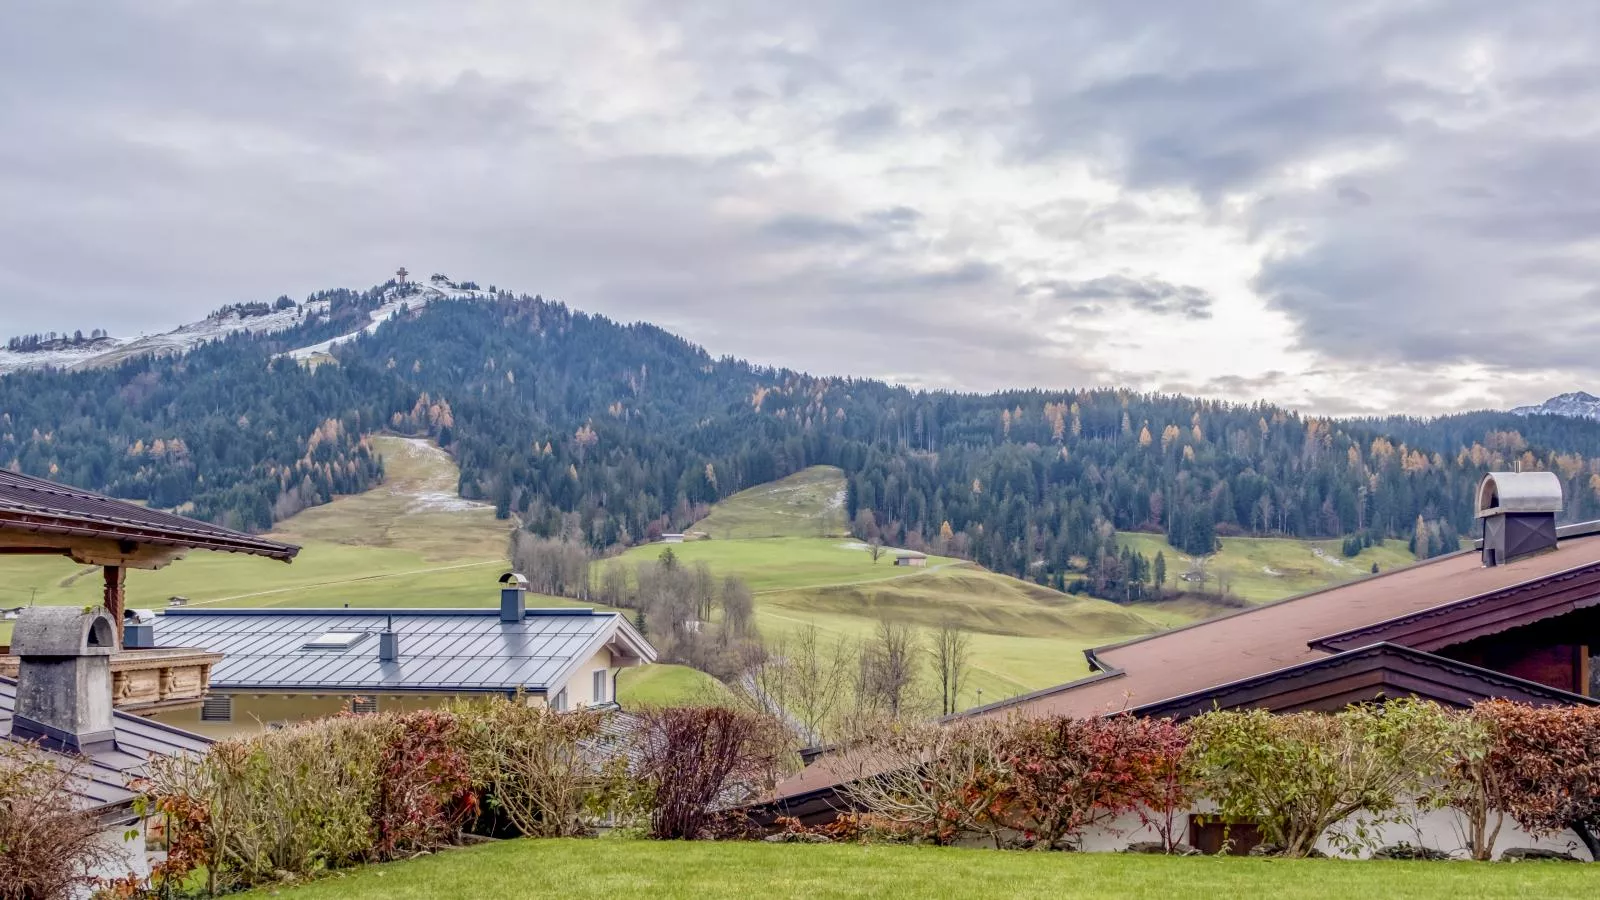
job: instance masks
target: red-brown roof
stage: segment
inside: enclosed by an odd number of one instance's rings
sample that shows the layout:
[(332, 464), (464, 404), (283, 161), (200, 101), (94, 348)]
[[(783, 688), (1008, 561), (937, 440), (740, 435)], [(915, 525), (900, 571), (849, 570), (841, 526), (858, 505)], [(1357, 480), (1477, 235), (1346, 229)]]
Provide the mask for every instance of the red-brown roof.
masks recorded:
[(1487, 595), (1588, 567), (1600, 567), (1600, 535), (1565, 539), (1556, 550), (1487, 568), (1476, 552), (1466, 551), (1358, 581), (1290, 598), (1159, 634), (1090, 651), (1104, 674), (992, 705), (975, 713), (1004, 715), (1019, 708), (1030, 714), (1094, 715), (1151, 704), (1303, 663), (1327, 655), (1311, 645), (1318, 639), (1434, 608)]
[(297, 554), (299, 547), (263, 538), (26, 475), (0, 470), (0, 529), (22, 531), (34, 534), (108, 539), (143, 544), (245, 553), (287, 561)]
[[(1091, 716), (1149, 707), (1329, 658), (1332, 649), (1315, 646), (1319, 640), (1422, 613), (1458, 606), (1483, 608), (1505, 602), (1522, 587), (1600, 573), (1600, 534), (1565, 537), (1556, 550), (1485, 568), (1477, 552), (1467, 551), (1149, 636), (1088, 651), (1099, 672), (1080, 680), (968, 711), (960, 716), (1058, 715)], [(839, 784), (851, 777), (847, 762), (825, 757), (778, 785), (776, 798), (795, 798)]]

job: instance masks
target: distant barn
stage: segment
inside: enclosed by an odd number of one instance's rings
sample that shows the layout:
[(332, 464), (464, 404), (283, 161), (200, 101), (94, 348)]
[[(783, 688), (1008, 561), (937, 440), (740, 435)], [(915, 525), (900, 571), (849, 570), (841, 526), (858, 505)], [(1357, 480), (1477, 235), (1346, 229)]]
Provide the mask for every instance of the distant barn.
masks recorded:
[(668, 533), (661, 535), (661, 543), (674, 544), (684, 543), (685, 538), (683, 533)]
[(908, 551), (896, 556), (894, 563), (895, 566), (925, 567), (927, 563), (927, 555), (922, 553), (913, 551)]

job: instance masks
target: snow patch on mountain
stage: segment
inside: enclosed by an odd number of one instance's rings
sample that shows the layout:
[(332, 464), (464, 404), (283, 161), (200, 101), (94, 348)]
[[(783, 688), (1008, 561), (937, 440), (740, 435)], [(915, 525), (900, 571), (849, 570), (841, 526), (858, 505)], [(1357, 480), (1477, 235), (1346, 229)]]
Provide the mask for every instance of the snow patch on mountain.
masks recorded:
[(462, 289), (442, 280), (436, 282), (399, 285), (390, 290), (384, 303), (369, 313), (369, 324), (349, 333), (289, 351), (284, 355), (297, 360), (306, 360), (316, 355), (328, 353), (332, 347), (354, 340), (364, 334), (372, 334), (384, 323), (404, 310), (420, 308), (434, 301), (456, 299), (488, 299), (495, 296), (487, 291)]
[(1562, 393), (1538, 405), (1515, 407), (1510, 412), (1519, 415), (1553, 415), (1600, 420), (1600, 398), (1583, 391)]
[[(171, 355), (184, 353), (203, 344), (241, 332), (263, 334), (283, 331), (301, 324), (308, 317), (322, 316), (329, 312), (330, 301), (319, 300), (248, 316), (235, 309), (163, 333), (126, 338), (108, 337), (72, 346), (26, 351), (0, 350), (0, 375), (24, 369), (47, 368), (70, 369), (107, 365), (145, 354)], [(347, 334), (290, 351), (286, 355), (300, 361), (373, 331), (404, 309), (415, 309), (442, 299), (491, 299), (496, 295), (488, 291), (464, 289), (447, 280), (439, 279), (423, 283), (409, 283), (390, 287), (382, 304), (369, 314), (369, 324)]]

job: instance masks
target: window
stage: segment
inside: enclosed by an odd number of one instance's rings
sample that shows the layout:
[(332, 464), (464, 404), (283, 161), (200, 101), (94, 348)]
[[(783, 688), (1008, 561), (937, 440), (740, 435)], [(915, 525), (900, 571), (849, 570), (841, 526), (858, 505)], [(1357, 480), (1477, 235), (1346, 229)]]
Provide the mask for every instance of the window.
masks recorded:
[(559, 712), (564, 712), (567, 708), (567, 690), (564, 688), (558, 692), (552, 704), (552, 708)]
[(202, 722), (232, 722), (232, 695), (218, 694), (210, 694), (203, 698), (200, 717)]
[(593, 671), (593, 703), (600, 704), (607, 701), (607, 671), (605, 669)]
[(302, 645), (302, 649), (323, 649), (344, 650), (348, 649), (365, 637), (365, 633), (353, 632), (328, 632)]
[(378, 701), (376, 697), (370, 697), (358, 696), (352, 698), (350, 704), (351, 712), (355, 714), (374, 714), (378, 712)]

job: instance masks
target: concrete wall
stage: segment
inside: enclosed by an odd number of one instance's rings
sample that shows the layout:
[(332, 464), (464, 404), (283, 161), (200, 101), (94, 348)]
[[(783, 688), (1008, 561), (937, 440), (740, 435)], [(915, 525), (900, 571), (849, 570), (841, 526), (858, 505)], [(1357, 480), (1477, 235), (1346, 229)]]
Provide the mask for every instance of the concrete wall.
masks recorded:
[[(147, 855), (143, 821), (108, 826), (99, 836), (97, 843), (111, 850), (111, 854), (105, 862), (91, 870), (89, 874), (95, 878), (120, 879), (132, 873), (143, 879), (148, 879), (151, 870), (150, 861)], [(87, 900), (94, 892), (88, 887), (81, 887), (73, 893), (73, 900)]]
[[(208, 737), (219, 739), (260, 733), (272, 725), (290, 724), (336, 715), (356, 696), (376, 696), (380, 711), (405, 711), (442, 707), (455, 698), (472, 695), (432, 694), (260, 694), (213, 691), (214, 694), (230, 694), (233, 698), (232, 720), (228, 722), (202, 721), (200, 707), (151, 712), (149, 718)], [(611, 651), (602, 647), (575, 670), (565, 685), (569, 710), (614, 700), (615, 672)], [(605, 671), (605, 696), (597, 700), (593, 692), (594, 671)], [(545, 705), (545, 698), (530, 694), (528, 700), (535, 705)], [(557, 692), (557, 688), (549, 692), (552, 699)]]
[[(1385, 824), (1376, 829), (1379, 836), (1374, 848), (1404, 843), (1447, 852), (1464, 859), (1469, 857), (1464, 820), (1453, 809), (1430, 810), (1417, 816), (1412, 824)], [(1128, 813), (1105, 826), (1084, 834), (1081, 849), (1091, 852), (1111, 852), (1124, 850), (1130, 843), (1159, 840), (1156, 830), (1143, 824), (1136, 813)], [(1539, 848), (1571, 853), (1580, 859), (1588, 860), (1589, 856), (1581, 841), (1571, 831), (1536, 839), (1518, 827), (1508, 817), (1503, 824), (1495, 844), (1495, 856), (1510, 848)], [(1325, 836), (1317, 848), (1330, 856), (1349, 855)], [(1179, 818), (1178, 838), (1187, 842), (1188, 814)], [(1208, 803), (1195, 806), (1189, 813), (1202, 814), (1214, 812), (1215, 807)], [(1370, 856), (1370, 851), (1364, 850), (1355, 855)]]

